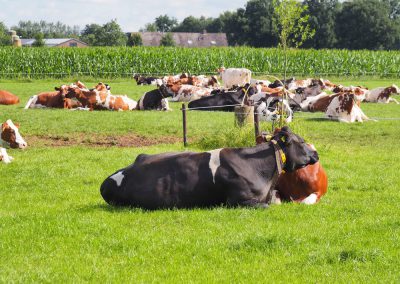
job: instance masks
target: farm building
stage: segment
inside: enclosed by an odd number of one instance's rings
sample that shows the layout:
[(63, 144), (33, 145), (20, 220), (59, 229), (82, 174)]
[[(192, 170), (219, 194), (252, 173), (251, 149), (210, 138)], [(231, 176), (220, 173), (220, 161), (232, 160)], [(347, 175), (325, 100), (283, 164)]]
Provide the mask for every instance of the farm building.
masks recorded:
[[(45, 45), (45, 46), (50, 47), (88, 47), (88, 44), (77, 39), (71, 38), (65, 38), (63, 39), (44, 39)], [(30, 47), (35, 41), (35, 39), (21, 39), (22, 46), (26, 46)]]
[[(209, 33), (205, 32), (201, 33), (189, 33), (177, 32), (172, 34), (173, 40), (177, 46), (186, 47), (210, 47), (215, 46), (219, 47), (224, 46), (228, 46), (227, 38), (225, 33)], [(165, 34), (161, 32), (139, 32), (134, 34), (140, 34), (144, 46), (159, 46), (161, 39)]]

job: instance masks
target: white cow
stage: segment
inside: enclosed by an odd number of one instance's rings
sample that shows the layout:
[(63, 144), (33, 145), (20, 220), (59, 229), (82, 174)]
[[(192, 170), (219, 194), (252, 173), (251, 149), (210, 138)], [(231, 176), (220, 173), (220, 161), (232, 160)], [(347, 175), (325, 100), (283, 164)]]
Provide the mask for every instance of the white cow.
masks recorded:
[(222, 67), (218, 69), (219, 73), (223, 82), (225, 88), (229, 89), (235, 86), (243, 86), (251, 81), (251, 72), (249, 69), (243, 68), (231, 68), (225, 69), (225, 67)]
[(365, 101), (368, 102), (384, 103), (388, 103), (392, 101), (396, 103), (396, 105), (400, 103), (395, 99), (391, 97), (389, 97), (393, 94), (398, 94), (400, 93), (400, 89), (394, 84), (390, 86), (385, 88), (386, 87), (379, 87), (371, 90), (366, 94)]

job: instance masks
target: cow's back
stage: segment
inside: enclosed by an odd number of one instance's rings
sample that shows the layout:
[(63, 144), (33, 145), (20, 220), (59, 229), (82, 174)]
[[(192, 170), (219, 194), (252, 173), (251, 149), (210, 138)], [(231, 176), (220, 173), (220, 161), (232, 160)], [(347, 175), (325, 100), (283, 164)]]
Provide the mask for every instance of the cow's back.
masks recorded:
[(0, 90), (0, 105), (10, 105), (17, 104), (20, 102), (19, 98), (15, 95), (9, 92), (4, 90)]
[(277, 188), (282, 198), (287, 201), (295, 201), (300, 202), (309, 196), (313, 193), (317, 195), (317, 201), (327, 192), (328, 184), (328, 180), (327, 175), (325, 171), (319, 162), (316, 163), (297, 170), (293, 172), (287, 172), (281, 175), (278, 180)]

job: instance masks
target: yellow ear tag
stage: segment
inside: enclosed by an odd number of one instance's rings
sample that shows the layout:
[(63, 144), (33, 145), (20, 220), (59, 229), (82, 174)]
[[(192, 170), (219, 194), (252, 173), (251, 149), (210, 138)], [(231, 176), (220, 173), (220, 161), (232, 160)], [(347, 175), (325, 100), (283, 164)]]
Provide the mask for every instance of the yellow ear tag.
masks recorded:
[(271, 141), (272, 137), (272, 135), (266, 135), (266, 141)]
[(281, 158), (283, 163), (286, 163), (286, 156), (283, 152), (282, 150), (281, 153)]
[(282, 142), (286, 142), (286, 141), (285, 137), (281, 137)]

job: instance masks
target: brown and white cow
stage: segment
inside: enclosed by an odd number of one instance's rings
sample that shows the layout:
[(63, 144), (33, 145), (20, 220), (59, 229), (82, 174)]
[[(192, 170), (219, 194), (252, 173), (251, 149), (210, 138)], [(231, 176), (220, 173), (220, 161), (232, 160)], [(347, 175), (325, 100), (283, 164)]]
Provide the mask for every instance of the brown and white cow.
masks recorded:
[[(328, 177), (320, 162), (318, 162), (296, 170), (292, 172), (282, 172), (278, 179), (275, 189), (271, 193), (271, 203), (280, 204), (282, 201), (287, 202), (295, 202), (309, 205), (317, 203), (324, 194), (326, 194), (328, 187)], [(257, 144), (265, 143), (269, 140), (267, 137), (266, 132), (257, 137)], [(309, 144), (309, 147), (314, 150), (316, 149), (313, 145)]]
[(396, 103), (396, 105), (400, 103), (395, 99), (390, 96), (393, 94), (400, 94), (400, 89), (394, 84), (390, 86), (385, 88), (386, 87), (379, 87), (371, 90), (367, 93), (364, 101), (368, 102), (381, 103), (388, 103), (392, 101)]
[(201, 98), (204, 97), (210, 96), (213, 89), (194, 86), (192, 85), (188, 85), (175, 84), (167, 86), (168, 92), (172, 97), (171, 101), (180, 102), (187, 102), (196, 100)]
[(55, 87), (56, 91), (52, 92), (43, 92), (33, 96), (29, 99), (24, 109), (33, 108), (64, 108), (64, 99), (69, 87), (67, 85), (63, 85), (60, 87)]
[(359, 105), (358, 96), (352, 93), (340, 93), (334, 95), (327, 109), (326, 110), (325, 115), (329, 118), (333, 120), (337, 120), (341, 122), (351, 123), (356, 122), (362, 122), (370, 119), (364, 114)]
[(89, 90), (85, 88), (81, 88), (77, 85), (73, 85), (69, 86), (66, 96), (67, 99), (77, 99), (85, 110), (113, 110), (120, 111), (133, 110), (136, 108), (137, 102), (129, 98), (125, 95), (112, 95), (110, 92), (110, 87), (106, 84), (99, 82), (94, 88)]
[(0, 90), (0, 105), (12, 105), (17, 104), (20, 102), (19, 98), (15, 95), (9, 92), (4, 90)]
[(5, 163), (9, 163), (14, 159), (7, 154), (6, 148), (16, 148), (23, 149), (27, 147), (27, 144), (19, 132), (19, 124), (15, 123), (15, 124), (9, 119), (1, 125), (0, 142), (0, 161), (3, 161)]

